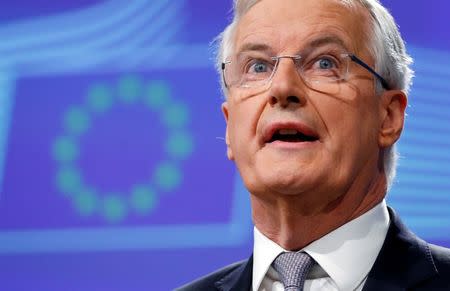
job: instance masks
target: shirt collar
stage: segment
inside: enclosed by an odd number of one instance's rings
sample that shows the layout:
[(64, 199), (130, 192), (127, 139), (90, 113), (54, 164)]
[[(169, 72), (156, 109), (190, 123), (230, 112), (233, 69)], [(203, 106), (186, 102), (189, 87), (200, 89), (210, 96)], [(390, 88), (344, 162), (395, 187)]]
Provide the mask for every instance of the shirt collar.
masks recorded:
[[(313, 242), (300, 251), (306, 251), (320, 266), (327, 273), (337, 286), (339, 290), (352, 290), (362, 282), (369, 272), (373, 265), (385, 239), (389, 225), (389, 216), (385, 200), (367, 212), (353, 220), (336, 229), (319, 239)], [(254, 230), (254, 239), (253, 290), (258, 290), (261, 283), (275, 258), (281, 253), (287, 251), (265, 236), (255, 227)]]

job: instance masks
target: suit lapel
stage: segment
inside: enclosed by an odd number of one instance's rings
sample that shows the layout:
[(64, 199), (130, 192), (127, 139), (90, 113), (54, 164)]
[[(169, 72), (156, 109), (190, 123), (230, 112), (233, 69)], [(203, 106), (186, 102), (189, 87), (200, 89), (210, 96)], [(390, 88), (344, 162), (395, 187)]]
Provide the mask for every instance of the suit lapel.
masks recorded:
[(252, 278), (253, 260), (253, 254), (247, 261), (237, 268), (228, 274), (223, 277), (215, 283), (216, 288), (221, 291), (251, 291)]
[(364, 286), (363, 291), (376, 291), (380, 290), (389, 291), (394, 291), (405, 290), (414, 286), (433, 276), (437, 275), (437, 271), (430, 253), (427, 243), (417, 237), (407, 229), (396, 215), (393, 210), (389, 208), (391, 223), (385, 241), (381, 250)]

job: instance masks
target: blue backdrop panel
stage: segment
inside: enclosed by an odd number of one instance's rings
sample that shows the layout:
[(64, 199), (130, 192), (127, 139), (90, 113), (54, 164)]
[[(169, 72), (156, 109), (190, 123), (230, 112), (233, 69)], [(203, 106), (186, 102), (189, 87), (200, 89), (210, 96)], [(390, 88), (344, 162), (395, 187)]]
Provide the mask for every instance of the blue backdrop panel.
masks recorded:
[[(105, 1), (30, 1), (18, 0), (4, 5), (0, 12), (0, 160), (0, 290), (169, 290), (221, 266), (246, 257), (252, 252), (251, 221), (248, 195), (232, 163), (226, 159), (224, 140), (224, 123), (220, 107), (222, 101), (209, 43), (228, 23), (231, 1), (171, 1), (167, 0)], [(399, 145), (401, 155), (396, 182), (387, 199), (413, 230), (426, 239), (450, 247), (450, 201), (448, 197), (450, 172), (450, 119), (449, 114), (450, 42), (447, 1), (418, 1), (407, 3), (384, 0), (399, 23), (415, 63), (416, 78), (411, 92), (405, 131)]]

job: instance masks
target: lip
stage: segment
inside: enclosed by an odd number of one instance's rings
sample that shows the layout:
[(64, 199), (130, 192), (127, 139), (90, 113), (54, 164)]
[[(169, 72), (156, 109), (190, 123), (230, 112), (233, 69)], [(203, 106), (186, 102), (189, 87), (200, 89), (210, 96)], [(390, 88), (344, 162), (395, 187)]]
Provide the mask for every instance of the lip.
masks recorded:
[[(268, 144), (275, 132), (281, 129), (294, 129), (305, 135), (310, 136), (315, 136), (319, 141), (319, 136), (317, 132), (315, 132), (312, 128), (305, 124), (301, 122), (274, 122), (267, 125), (263, 131), (262, 142), (264, 144)], [(282, 144), (297, 147), (303, 144), (313, 143), (308, 141), (302, 142), (293, 142), (275, 141), (270, 144), (278, 144), (276, 145)]]

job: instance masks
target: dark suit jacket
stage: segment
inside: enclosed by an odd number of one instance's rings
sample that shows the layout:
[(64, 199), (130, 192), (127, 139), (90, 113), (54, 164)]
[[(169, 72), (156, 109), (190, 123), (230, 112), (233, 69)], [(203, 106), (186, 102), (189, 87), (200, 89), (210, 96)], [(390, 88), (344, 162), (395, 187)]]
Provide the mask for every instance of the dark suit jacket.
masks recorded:
[[(428, 244), (410, 232), (390, 208), (391, 223), (385, 241), (364, 286), (363, 291), (434, 290), (450, 290), (450, 249)], [(253, 259), (251, 255), (250, 259), (233, 264), (175, 290), (178, 291), (251, 291)]]

